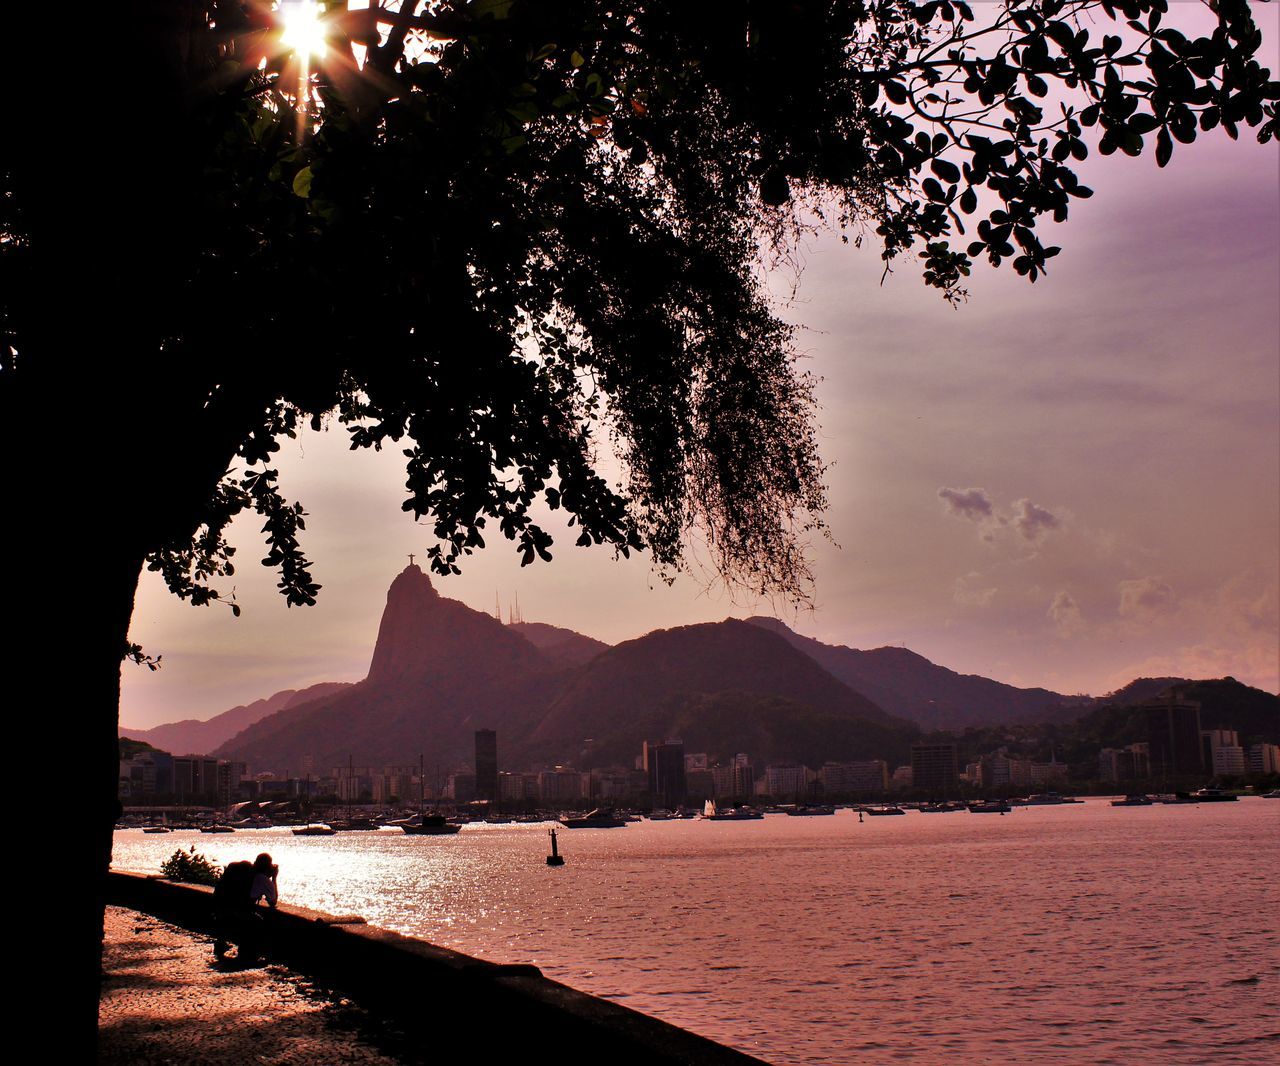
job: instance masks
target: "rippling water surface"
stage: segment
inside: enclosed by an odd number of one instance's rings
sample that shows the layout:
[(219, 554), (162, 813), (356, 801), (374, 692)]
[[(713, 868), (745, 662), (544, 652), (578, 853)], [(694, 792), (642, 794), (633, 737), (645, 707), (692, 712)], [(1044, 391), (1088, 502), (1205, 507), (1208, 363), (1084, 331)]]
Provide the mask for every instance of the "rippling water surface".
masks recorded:
[(154, 872), (163, 858), (191, 842), (219, 864), (271, 851), (285, 900), (330, 912), (362, 914), (372, 923), (496, 961), (534, 962), (547, 975), (779, 1063), (932, 1062), (970, 1055), (1040, 1063), (1274, 1063), (1280, 1060), (1280, 801), (1247, 799), (1231, 804), (1112, 809), (1106, 802), (1018, 809), (1006, 816), (908, 814), (892, 818), (768, 816), (757, 822), (649, 821), (611, 830), (560, 830), (567, 866), (548, 869), (546, 826), (469, 826), (453, 837), (410, 837), (393, 830), (296, 839), (286, 828), (213, 836), (188, 831), (152, 837), (135, 830), (116, 832), (115, 868)]

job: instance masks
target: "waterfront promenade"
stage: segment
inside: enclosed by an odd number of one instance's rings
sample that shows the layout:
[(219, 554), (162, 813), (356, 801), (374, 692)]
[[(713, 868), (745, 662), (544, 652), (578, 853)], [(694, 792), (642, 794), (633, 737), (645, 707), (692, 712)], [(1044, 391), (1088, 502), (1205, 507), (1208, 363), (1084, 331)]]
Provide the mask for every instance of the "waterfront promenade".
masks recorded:
[(229, 970), (214, 968), (211, 939), (126, 908), (108, 907), (105, 915), (104, 980), (100, 1004), (98, 1063), (113, 1066), (153, 1066), (197, 1060), (210, 1066), (238, 1066), (249, 1062), (283, 1066), (323, 1063), (349, 1063), (361, 1066), (389, 1066), (420, 1061), (390, 1023), (321, 988), (302, 975), (278, 965)]
[(115, 871), (109, 877), (104, 986), (100, 1004), (102, 1063), (236, 1062), (289, 1063), (341, 1062), (417, 1064), (481, 1037), (485, 1052), (495, 1059), (525, 1055), (540, 1046), (570, 1049), (580, 1059), (602, 1058), (619, 1063), (680, 1063), (696, 1066), (743, 1066), (760, 1060), (650, 1016), (546, 978), (535, 965), (493, 963), (367, 924), (361, 916), (336, 915), (283, 903), (266, 917), (267, 952), (274, 965), (243, 970), (213, 966), (213, 898), (210, 889)]

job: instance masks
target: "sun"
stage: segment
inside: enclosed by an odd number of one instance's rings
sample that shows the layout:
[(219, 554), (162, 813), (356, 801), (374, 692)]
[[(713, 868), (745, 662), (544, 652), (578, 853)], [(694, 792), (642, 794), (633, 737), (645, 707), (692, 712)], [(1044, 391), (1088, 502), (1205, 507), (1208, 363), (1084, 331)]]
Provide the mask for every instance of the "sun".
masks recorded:
[(325, 28), (321, 18), (321, 12), (315, 0), (283, 0), (279, 7), (277, 15), (283, 27), (281, 43), (304, 60), (314, 57), (323, 57), (326, 51)]

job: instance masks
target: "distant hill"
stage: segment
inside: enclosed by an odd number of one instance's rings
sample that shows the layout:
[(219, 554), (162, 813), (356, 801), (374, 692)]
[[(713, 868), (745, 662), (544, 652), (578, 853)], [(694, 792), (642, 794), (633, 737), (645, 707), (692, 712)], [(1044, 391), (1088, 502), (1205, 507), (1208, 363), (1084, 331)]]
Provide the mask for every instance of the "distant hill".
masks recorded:
[(156, 750), (150, 744), (127, 737), (119, 736), (118, 741), (119, 758), (123, 761), (134, 757), (144, 752)]
[(728, 691), (707, 695), (675, 697), (664, 707), (590, 748), (596, 763), (628, 763), (640, 749), (636, 736), (654, 738), (679, 737), (688, 752), (706, 752), (713, 761), (727, 761), (737, 751), (748, 752), (755, 764), (798, 762), (818, 770), (827, 760), (886, 759), (891, 766), (911, 762), (911, 742), (919, 740), (919, 731), (909, 723), (891, 727), (831, 710), (820, 710), (780, 696)]
[(476, 728), (496, 728), (506, 746), (527, 733), (549, 700), (559, 671), (527, 639), (489, 615), (440, 596), (419, 566), (409, 565), (390, 586), (367, 679), (336, 695), (288, 708), (243, 730), (217, 751), (218, 756), (249, 761), (254, 767), (279, 773), (321, 773), (352, 758), (361, 763), (412, 765), (420, 754), (447, 767), (471, 760)]
[[(1205, 729), (1224, 728), (1238, 730), (1243, 747), (1263, 741), (1280, 744), (1280, 696), (1244, 685), (1231, 677), (1217, 680), (1138, 679), (1107, 697), (1099, 698), (1075, 720), (970, 728), (953, 736), (960, 748), (961, 762), (971, 761), (980, 755), (1006, 746), (1009, 750), (1044, 762), (1052, 757), (1070, 765), (1073, 778), (1086, 781), (1097, 777), (1099, 752), (1104, 748), (1117, 748), (1149, 740), (1147, 718), (1133, 697), (1154, 698), (1171, 688), (1201, 704), (1201, 726)], [(1116, 697), (1129, 702), (1112, 702)]]
[[(1192, 681), (1181, 679), (1139, 679), (1119, 690), (1099, 706), (1078, 718), (1077, 727), (1080, 738), (1099, 747), (1117, 747), (1147, 739), (1146, 719), (1134, 706), (1143, 699), (1153, 698), (1173, 689), (1180, 697), (1200, 703), (1201, 729), (1232, 729), (1238, 732), (1243, 746), (1261, 742), (1280, 743), (1280, 696), (1245, 685), (1232, 677)], [(1135, 693), (1150, 693), (1138, 699), (1132, 698)], [(1118, 695), (1124, 702), (1116, 701)]]
[(1263, 742), (1280, 744), (1280, 696), (1244, 684), (1231, 677), (1221, 679), (1179, 682), (1174, 686), (1182, 697), (1200, 702), (1202, 729), (1234, 729), (1238, 731), (1244, 744)]
[[(779, 757), (786, 745), (772, 742), (786, 733), (779, 725), (778, 708), (789, 707), (800, 730), (800, 716), (839, 724), (839, 754), (829, 749), (827, 757), (872, 757), (905, 751), (917, 730), (848, 687), (776, 634), (731, 618), (723, 622), (659, 630), (604, 651), (569, 679), (530, 739), (535, 751), (555, 752), (584, 763), (631, 762), (642, 740), (678, 735), (688, 750), (704, 750), (717, 755), (747, 750), (755, 760)], [(751, 735), (763, 746), (753, 749), (746, 746)]]
[(322, 682), (301, 690), (285, 689), (267, 698), (233, 708), (205, 721), (190, 719), (158, 726), (148, 730), (119, 726), (119, 735), (142, 741), (157, 749), (175, 754), (209, 754), (238, 733), (254, 723), (287, 708), (334, 695), (349, 687), (349, 682)]
[(756, 616), (747, 621), (778, 635), (818, 663), (833, 676), (896, 716), (912, 721), (926, 730), (961, 730), (965, 727), (1040, 721), (1073, 717), (1081, 700), (1041, 688), (1021, 689), (977, 675), (963, 675), (938, 665), (905, 648), (887, 647), (865, 651), (842, 646), (833, 646), (796, 633), (778, 619)]
[(611, 646), (606, 643), (565, 628), (538, 622), (519, 622), (509, 624), (509, 628), (520, 634), (554, 663), (561, 666), (580, 666), (590, 661)]
[(1129, 706), (1159, 696), (1173, 686), (1191, 684), (1190, 679), (1171, 677), (1161, 678), (1137, 678), (1115, 691), (1097, 698), (1096, 703), (1100, 705)]

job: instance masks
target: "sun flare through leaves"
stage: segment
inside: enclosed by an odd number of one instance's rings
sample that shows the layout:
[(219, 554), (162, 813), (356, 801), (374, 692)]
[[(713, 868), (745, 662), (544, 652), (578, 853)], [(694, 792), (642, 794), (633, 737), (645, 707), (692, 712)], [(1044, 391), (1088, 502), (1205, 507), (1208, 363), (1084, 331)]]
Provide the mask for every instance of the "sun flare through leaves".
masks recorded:
[(287, 0), (278, 7), (277, 16), (282, 26), (281, 44), (297, 55), (301, 63), (308, 64), (312, 58), (323, 58), (326, 52), (325, 27), (321, 18), (322, 12), (313, 0)]

